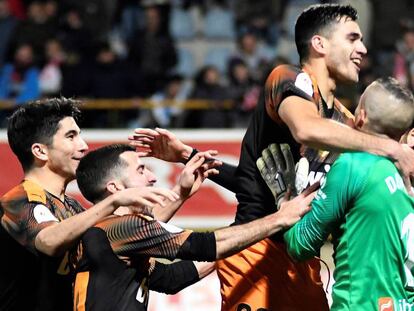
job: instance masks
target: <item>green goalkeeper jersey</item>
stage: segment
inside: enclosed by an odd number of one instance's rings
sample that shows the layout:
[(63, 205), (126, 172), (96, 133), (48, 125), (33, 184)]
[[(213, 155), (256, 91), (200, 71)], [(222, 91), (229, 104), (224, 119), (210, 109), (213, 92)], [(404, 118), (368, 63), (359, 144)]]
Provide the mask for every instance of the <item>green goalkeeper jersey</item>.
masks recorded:
[(393, 163), (386, 158), (366, 153), (344, 153), (336, 161), (322, 183), (321, 187), (312, 203), (312, 210), (307, 214), (293, 227), (284, 234), (290, 256), (302, 261), (318, 254), (320, 249), (329, 234), (332, 234), (334, 247), (334, 257), (336, 268), (334, 274), (335, 282), (332, 295), (333, 301), (332, 310), (384, 310), (414, 311), (414, 200), (407, 194), (402, 179)]

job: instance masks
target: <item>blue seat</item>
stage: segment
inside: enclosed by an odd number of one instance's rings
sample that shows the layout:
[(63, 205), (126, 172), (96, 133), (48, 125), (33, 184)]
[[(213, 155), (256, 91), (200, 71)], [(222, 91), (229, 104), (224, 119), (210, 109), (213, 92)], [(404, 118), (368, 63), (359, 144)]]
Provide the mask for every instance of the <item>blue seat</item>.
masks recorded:
[(230, 10), (226, 10), (218, 7), (214, 7), (209, 10), (206, 14), (204, 24), (204, 34), (206, 38), (211, 39), (224, 39), (235, 40), (235, 26), (233, 14)]
[(174, 70), (175, 73), (182, 75), (187, 78), (192, 78), (195, 73), (196, 69), (194, 55), (193, 55), (191, 50), (184, 48), (179, 47), (177, 48), (178, 52), (178, 62)]
[(186, 11), (179, 7), (173, 7), (171, 13), (170, 22), (169, 26), (172, 37), (177, 40), (189, 40), (195, 37), (195, 25), (191, 15), (188, 11)]

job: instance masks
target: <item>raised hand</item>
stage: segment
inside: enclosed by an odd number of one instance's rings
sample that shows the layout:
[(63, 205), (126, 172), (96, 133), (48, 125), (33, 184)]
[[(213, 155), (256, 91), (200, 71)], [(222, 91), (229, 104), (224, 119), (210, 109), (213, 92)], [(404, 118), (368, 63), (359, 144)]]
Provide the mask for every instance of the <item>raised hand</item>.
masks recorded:
[(205, 152), (199, 152), (188, 162), (180, 175), (179, 179), (180, 193), (183, 198), (188, 198), (198, 191), (205, 179), (210, 176), (218, 174), (219, 172), (216, 168), (223, 163), (212, 158), (212, 156), (216, 156), (217, 152), (213, 150), (209, 150)]
[(178, 162), (185, 163), (191, 155), (193, 148), (185, 144), (169, 131), (161, 128), (156, 128), (155, 130), (146, 128), (139, 128), (134, 130), (134, 133), (128, 137), (131, 146), (135, 147), (140, 156), (150, 156), (170, 162)]
[(126, 206), (130, 208), (132, 212), (139, 213), (147, 213), (149, 207), (151, 209), (158, 204), (162, 206), (166, 205), (166, 200), (172, 201), (176, 201), (179, 197), (174, 191), (166, 189), (154, 187), (142, 187), (140, 188), (130, 188), (122, 190), (113, 194), (114, 205), (118, 207), (122, 206)]
[(317, 190), (320, 186), (319, 182), (315, 183), (293, 199), (281, 202), (278, 213), (280, 217), (283, 217), (283, 226), (287, 228), (293, 225), (297, 222), (307, 213), (311, 210), (311, 203), (316, 194)]

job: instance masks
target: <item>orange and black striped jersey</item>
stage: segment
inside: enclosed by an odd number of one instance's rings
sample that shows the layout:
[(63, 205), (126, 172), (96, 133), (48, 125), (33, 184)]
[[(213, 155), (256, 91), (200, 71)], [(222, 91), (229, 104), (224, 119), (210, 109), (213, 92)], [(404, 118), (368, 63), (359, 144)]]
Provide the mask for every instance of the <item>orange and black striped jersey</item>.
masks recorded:
[(147, 256), (135, 257), (129, 266), (122, 261), (115, 255), (109, 242), (105, 231), (98, 227), (94, 227), (87, 230), (81, 239), (82, 249), (82, 257), (79, 265), (74, 288), (74, 311), (110, 311), (114, 310), (125, 311), (147, 311), (148, 295), (148, 290), (154, 290), (169, 293), (173, 293), (199, 280), (198, 272), (193, 263), (185, 260), (176, 263), (164, 265)]
[(35, 240), (38, 233), (46, 227), (83, 211), (81, 204), (66, 196), (63, 202), (33, 182), (26, 180), (19, 185), (15, 187), (1, 198), (1, 223), (0, 238), (4, 245), (6, 252), (1, 258), (0, 267), (1, 271), (0, 286), (0, 310), (72, 310), (71, 285), (73, 275), (70, 270), (68, 258), (68, 251), (65, 255), (58, 257), (51, 257), (37, 251), (35, 247)]
[[(291, 65), (282, 65), (275, 68), (270, 74), (266, 82), (264, 90), (252, 118), (242, 143), (240, 162), (235, 174), (240, 188), (236, 195), (239, 203), (235, 220), (236, 224), (247, 222), (269, 214), (274, 211), (274, 197), (263, 180), (256, 166), (256, 160), (261, 156), (261, 152), (272, 143), (289, 143), (296, 162), (300, 158), (301, 152), (307, 157), (310, 163), (310, 173), (309, 180), (313, 180), (317, 177), (321, 177), (318, 172), (325, 172), (336, 158), (336, 154), (308, 148), (303, 148), (295, 141), (289, 129), (279, 116), (278, 111), (283, 100), (290, 96), (298, 96), (314, 104), (323, 118), (327, 118), (351, 125), (353, 124), (352, 114), (335, 99), (333, 108), (329, 109), (319, 94), (317, 83), (310, 72)], [(316, 175), (312, 178), (311, 174)]]
[(116, 254), (121, 256), (138, 257), (144, 256), (165, 258), (170, 259), (175, 259), (179, 250), (192, 232), (191, 230), (184, 230), (179, 228), (156, 220), (148, 216), (134, 214), (136, 215), (110, 216), (99, 222), (96, 226), (102, 229), (106, 232), (112, 248)]
[[(106, 310), (146, 310), (148, 299), (148, 289), (164, 290), (168, 291), (175, 287), (179, 289), (189, 285), (198, 280), (198, 273), (192, 264), (184, 261), (179, 265), (165, 269), (158, 265), (154, 265), (153, 257), (172, 259), (215, 260), (215, 239), (213, 233), (195, 233), (190, 230), (184, 230), (169, 224), (160, 222), (148, 216), (132, 214), (121, 216), (112, 215), (107, 217), (85, 233), (78, 248), (78, 260), (75, 264), (77, 273), (75, 283), (74, 298), (75, 310), (79, 311)], [(93, 241), (98, 239), (102, 240), (102, 231), (107, 235), (111, 251), (104, 249), (102, 241), (100, 250)], [(129, 268), (113, 258), (114, 256), (111, 252), (119, 256), (128, 257), (133, 265)], [(112, 299), (108, 302), (107, 294), (111, 288), (111, 295)], [(156, 273), (150, 273), (154, 268)]]

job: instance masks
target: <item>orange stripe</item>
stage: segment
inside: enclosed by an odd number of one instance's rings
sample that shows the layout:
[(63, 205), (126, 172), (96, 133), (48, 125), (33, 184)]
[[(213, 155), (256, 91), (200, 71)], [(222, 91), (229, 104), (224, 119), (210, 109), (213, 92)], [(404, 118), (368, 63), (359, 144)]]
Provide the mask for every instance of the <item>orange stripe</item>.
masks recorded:
[(85, 311), (86, 309), (87, 287), (88, 287), (89, 279), (89, 272), (87, 271), (85, 272), (81, 272), (77, 273), (74, 288), (74, 311)]

